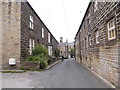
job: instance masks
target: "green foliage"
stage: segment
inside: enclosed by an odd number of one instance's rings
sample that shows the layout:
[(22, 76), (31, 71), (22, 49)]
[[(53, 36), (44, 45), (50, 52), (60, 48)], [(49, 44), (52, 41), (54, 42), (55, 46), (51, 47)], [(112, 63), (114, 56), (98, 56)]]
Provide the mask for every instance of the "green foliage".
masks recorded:
[(46, 68), (48, 64), (47, 62), (48, 61), (42, 60), (40, 62), (40, 67), (41, 69), (45, 69)]
[(53, 60), (52, 56), (49, 56), (48, 59), (48, 64), (51, 64)]
[(23, 73), (27, 71), (25, 70), (21, 71), (4, 71), (0, 72), (1, 73)]
[(28, 59), (29, 61), (34, 62), (38, 62), (38, 57), (32, 56), (31, 55)]
[(37, 62), (40, 66), (41, 69), (45, 69), (47, 67), (48, 63), (48, 55), (49, 57), (47, 48), (42, 45), (37, 45), (39, 46), (36, 46), (32, 53), (32, 55), (27, 59), (32, 62)]
[(49, 57), (48, 56), (48, 52), (47, 48), (42, 45), (37, 45), (39, 46), (36, 46), (32, 53), (33, 56), (37, 56), (41, 55)]
[(60, 51), (61, 50), (57, 49), (55, 51), (55, 57), (57, 57), (57, 59), (60, 55)]
[(20, 66), (19, 69), (21, 70), (25, 70), (25, 67), (24, 66)]

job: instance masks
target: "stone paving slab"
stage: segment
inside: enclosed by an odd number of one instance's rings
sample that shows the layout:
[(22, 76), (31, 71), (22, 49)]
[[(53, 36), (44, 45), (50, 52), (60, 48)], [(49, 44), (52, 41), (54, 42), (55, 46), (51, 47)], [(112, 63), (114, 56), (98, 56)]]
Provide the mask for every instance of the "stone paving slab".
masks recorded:
[(2, 76), (2, 88), (35, 88), (29, 84), (33, 81), (29, 78), (29, 73), (31, 72), (26, 72), (24, 73), (3, 73)]

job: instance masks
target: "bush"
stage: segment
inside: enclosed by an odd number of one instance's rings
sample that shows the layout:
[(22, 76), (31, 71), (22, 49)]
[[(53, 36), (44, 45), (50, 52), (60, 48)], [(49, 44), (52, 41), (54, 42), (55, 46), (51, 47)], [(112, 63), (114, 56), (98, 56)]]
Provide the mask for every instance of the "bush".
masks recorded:
[(25, 67), (24, 66), (20, 66), (19, 69), (21, 70), (25, 70)]
[(36, 46), (32, 53), (32, 56), (39, 56), (44, 55), (42, 56), (48, 57), (48, 52), (47, 48), (42, 45), (37, 45), (39, 46)]
[(40, 69), (45, 69), (47, 66), (48, 65), (46, 61), (45, 60), (41, 60), (40, 65)]
[(42, 45), (38, 45), (37, 48), (36, 46), (32, 53), (32, 55), (27, 59), (32, 62), (36, 62), (40, 65), (40, 69), (45, 69), (47, 67), (48, 63), (48, 52), (47, 48)]
[(53, 60), (51, 56), (49, 56), (48, 59), (48, 64), (50, 65), (51, 64)]
[(27, 59), (30, 60), (28, 61), (35, 62), (39, 63), (40, 59), (39, 61), (40, 58), (36, 56), (31, 56)]

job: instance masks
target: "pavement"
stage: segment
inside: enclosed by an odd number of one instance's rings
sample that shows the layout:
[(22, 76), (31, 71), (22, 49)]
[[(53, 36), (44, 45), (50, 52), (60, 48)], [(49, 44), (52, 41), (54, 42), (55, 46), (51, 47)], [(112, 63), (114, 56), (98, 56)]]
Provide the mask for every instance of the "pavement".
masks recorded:
[(62, 61), (60, 60), (57, 61), (47, 67), (46, 70), (50, 69), (51, 68), (60, 62)]
[(3, 73), (2, 76), (2, 87), (5, 88), (112, 88), (112, 86), (104, 81), (94, 74), (88, 69), (82, 65), (78, 63), (73, 59), (67, 59), (61, 62), (60, 62), (48, 70), (41, 72), (34, 71), (34, 72), (16, 73)]
[(32, 81), (33, 80), (29, 78), (29, 73), (32, 73), (30, 72), (27, 72), (23, 73), (2, 73), (2, 88), (35, 88), (31, 85), (30, 84)]
[(2, 73), (0, 73), (0, 90), (2, 89)]

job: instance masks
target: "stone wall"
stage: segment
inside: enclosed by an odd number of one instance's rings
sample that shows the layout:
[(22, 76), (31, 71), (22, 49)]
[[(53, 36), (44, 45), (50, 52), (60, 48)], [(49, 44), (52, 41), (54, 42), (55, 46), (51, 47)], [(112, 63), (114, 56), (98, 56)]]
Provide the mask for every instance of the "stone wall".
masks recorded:
[[(58, 43), (57, 41), (49, 30), (37, 14), (28, 2), (22, 2), (21, 5), (21, 12), (22, 10), (21, 17), (21, 59), (24, 60), (28, 57), (25, 57), (29, 55), (25, 55), (29, 53), (25, 53), (29, 51), (29, 39), (31, 38), (35, 40), (35, 46), (40, 45), (38, 44), (42, 44), (45, 45), (48, 49), (48, 46), (52, 46), (53, 52), (53, 56), (55, 51), (58, 47)], [(34, 28), (32, 29), (30, 29), (29, 24), (30, 21), (29, 18), (31, 14), (33, 17), (34, 25), (33, 23)], [(42, 28), (44, 28), (44, 38), (42, 38)], [(48, 41), (48, 33), (50, 33), (50, 44)]]
[[(2, 41), (2, 59), (1, 58), (0, 60), (2, 60), (3, 67), (5, 69), (11, 68), (9, 66), (9, 58), (15, 58), (17, 62), (16, 68), (19, 68), (20, 64), (22, 65), (22, 61), (20, 60), (26, 60), (28, 58), (29, 54), (29, 39), (33, 39), (35, 42), (35, 46), (42, 44), (44, 44), (46, 47), (51, 46), (53, 47), (53, 53), (56, 48), (57, 48), (58, 44), (57, 40), (56, 40), (52, 34), (43, 22), (34, 10), (28, 2), (21, 2), (17, 1), (15, 2), (11, 2), (5, 1), (7, 2), (2, 2), (0, 7), (2, 11), (2, 35), (3, 37), (1, 41)], [(30, 23), (30, 15), (33, 16), (33, 24), (34, 28), (32, 30), (29, 25)], [(44, 28), (44, 33), (45, 31), (44, 38), (42, 38), (42, 37), (42, 28)], [(50, 37), (51, 42), (49, 44), (48, 39), (48, 33), (50, 33)]]
[(21, 68), (20, 66), (21, 69), (30, 70), (36, 70), (40, 69), (40, 67), (38, 63), (26, 61), (23, 61), (21, 64)]
[(2, 69), (2, 2), (0, 0), (0, 14), (1, 12), (0, 17), (0, 69)]
[(79, 33), (76, 38), (75, 47), (75, 57), (78, 63), (79, 61), (80, 63), (80, 52), (79, 49), (80, 51), (79, 39), (80, 41), (79, 36), (80, 38)]
[(20, 40), (21, 36), (20, 31), (20, 23), (21, 13), (20, 15), (21, 11), (20, 9), (21, 7), (21, 3), (19, 2), (9, 2), (5, 1), (7, 2), (2, 2), (2, 7), (1, 5), (2, 9), (2, 60), (3, 68), (8, 68), (9, 66), (9, 58), (15, 58), (16, 60), (17, 66), (19, 66), (20, 60), (20, 44), (21, 44)]
[[(97, 9), (98, 10), (94, 11), (94, 2), (91, 2), (89, 5), (83, 20), (78, 32), (76, 36), (76, 46), (80, 45), (80, 48), (75, 50), (80, 53), (81, 52), (82, 63), (86, 66), (90, 68), (94, 71), (100, 75), (108, 81), (117, 87), (120, 87), (118, 84), (119, 84), (119, 65), (118, 63), (120, 59), (119, 58), (119, 53), (120, 47), (119, 49), (120, 37), (120, 16), (120, 3), (116, 2), (97, 2)], [(107, 25), (108, 21), (112, 18), (116, 19), (115, 20), (115, 24), (116, 38), (112, 40), (109, 40), (108, 37), (108, 32)], [(95, 33), (98, 29), (99, 33), (99, 43), (96, 43), (96, 40)], [(79, 35), (80, 33), (80, 41), (78, 42), (77, 38)], [(76, 59), (80, 57), (78, 55)]]

